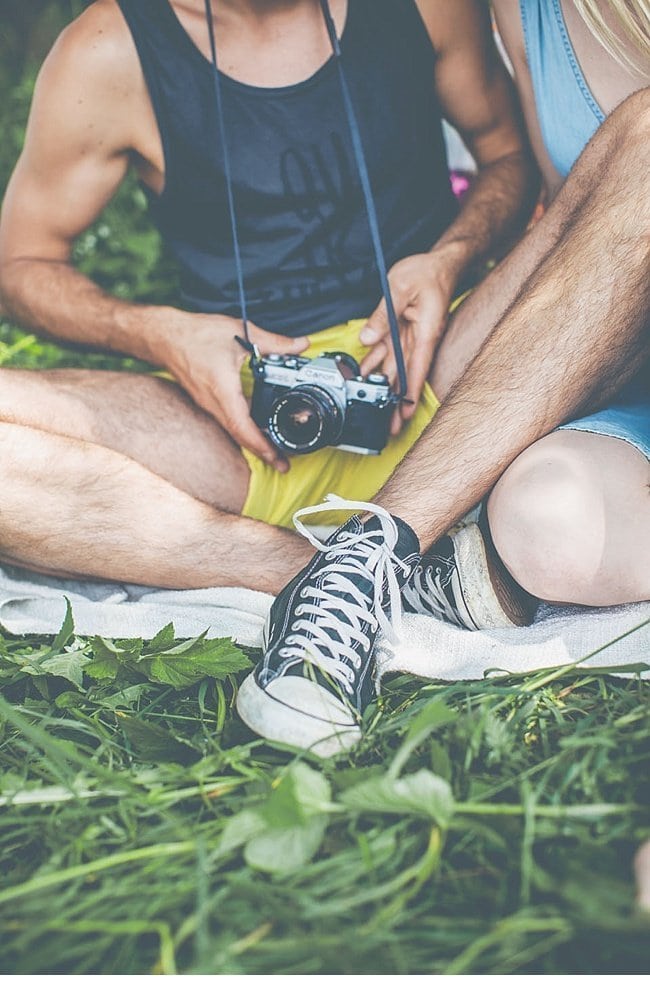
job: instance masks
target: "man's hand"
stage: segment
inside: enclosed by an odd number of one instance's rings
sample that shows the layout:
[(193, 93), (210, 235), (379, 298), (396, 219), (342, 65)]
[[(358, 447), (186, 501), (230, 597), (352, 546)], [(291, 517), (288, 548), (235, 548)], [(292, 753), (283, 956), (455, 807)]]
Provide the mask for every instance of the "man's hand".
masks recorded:
[[(446, 328), (449, 307), (456, 279), (456, 271), (444, 250), (434, 250), (428, 253), (411, 256), (397, 262), (389, 272), (389, 283), (399, 327), (407, 377), (407, 396), (413, 404), (404, 403), (395, 412), (391, 425), (391, 434), (396, 435), (415, 412), (424, 384), (428, 376), (436, 348)], [(360, 333), (361, 342), (372, 347), (360, 366), (364, 375), (380, 368), (388, 377), (392, 387), (398, 386), (397, 370), (385, 300), (381, 301)]]
[[(223, 316), (187, 313), (184, 317), (182, 325), (169, 335), (162, 357), (165, 365), (184, 389), (200, 407), (213, 416), (238, 445), (249, 450), (265, 462), (281, 472), (289, 470), (288, 461), (253, 422), (247, 401), (241, 388), (240, 369), (249, 355), (235, 339), (235, 335), (244, 336), (241, 320)], [(305, 337), (291, 338), (267, 332), (249, 323), (248, 327), (251, 340), (264, 355), (274, 352), (298, 354), (307, 348), (309, 342)]]

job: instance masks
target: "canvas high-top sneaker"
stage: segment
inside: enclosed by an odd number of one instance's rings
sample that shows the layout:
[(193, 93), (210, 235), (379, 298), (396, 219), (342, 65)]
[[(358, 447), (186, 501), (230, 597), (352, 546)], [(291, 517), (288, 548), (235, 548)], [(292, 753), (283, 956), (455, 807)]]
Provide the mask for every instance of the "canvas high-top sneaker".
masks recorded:
[[(330, 494), (324, 504), (303, 509), (294, 516), (295, 527), (319, 550), (310, 562), (280, 593), (272, 606), (265, 629), (263, 659), (242, 684), (237, 697), (237, 708), (244, 722), (261, 736), (326, 756), (351, 748), (361, 737), (361, 714), (376, 694), (374, 657), (375, 643), (380, 630), (394, 642), (399, 635), (401, 624), (401, 589), (419, 560), (418, 538), (408, 525), (379, 507), (363, 502), (349, 502)], [(300, 518), (333, 508), (373, 513), (366, 521), (355, 515), (323, 543), (307, 530)]]
[(531, 623), (538, 602), (520, 587), (504, 567), (478, 524), (472, 522), (442, 538), (424, 553), (412, 576), (402, 590), (404, 609), (407, 613), (418, 613), (443, 619), (460, 627), (472, 630), (503, 628), (527, 625)]

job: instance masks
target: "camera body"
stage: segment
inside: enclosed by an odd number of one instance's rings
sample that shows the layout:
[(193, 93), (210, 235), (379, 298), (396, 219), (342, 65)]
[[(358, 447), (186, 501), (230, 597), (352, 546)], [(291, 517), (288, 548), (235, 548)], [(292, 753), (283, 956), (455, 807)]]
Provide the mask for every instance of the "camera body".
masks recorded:
[(272, 354), (251, 360), (254, 378), (251, 414), (253, 419), (278, 448), (289, 454), (307, 453), (328, 446), (366, 455), (378, 455), (386, 445), (393, 408), (398, 399), (391, 390), (387, 378), (382, 374), (361, 375), (358, 363), (347, 353), (324, 353), (313, 359), (289, 355)]

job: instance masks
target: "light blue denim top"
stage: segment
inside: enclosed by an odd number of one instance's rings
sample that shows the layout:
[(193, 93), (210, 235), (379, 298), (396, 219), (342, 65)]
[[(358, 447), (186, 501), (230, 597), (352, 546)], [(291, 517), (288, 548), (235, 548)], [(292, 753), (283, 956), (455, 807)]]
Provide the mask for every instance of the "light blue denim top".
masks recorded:
[(562, 177), (566, 176), (589, 140), (605, 118), (584, 78), (567, 31), (560, 0), (519, 0), (528, 62), (534, 91), (538, 117), (545, 146), (552, 162)]

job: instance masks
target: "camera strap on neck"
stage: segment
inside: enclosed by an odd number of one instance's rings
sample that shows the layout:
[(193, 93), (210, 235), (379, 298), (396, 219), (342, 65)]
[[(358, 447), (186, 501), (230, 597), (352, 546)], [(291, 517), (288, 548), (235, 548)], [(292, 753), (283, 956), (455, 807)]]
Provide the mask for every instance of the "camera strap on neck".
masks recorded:
[[(328, 0), (319, 0), (321, 9), (334, 55), (357, 168), (361, 184), (378, 274), (386, 306), (399, 383), (399, 399), (406, 399), (407, 380), (397, 318), (390, 290), (387, 270), (375, 204), (359, 127), (343, 65), (343, 58)], [(205, 0), (206, 21), (208, 26), (219, 132), (223, 153), (227, 195), (244, 338), (236, 337), (239, 343), (250, 353), (253, 361), (259, 360), (259, 352), (249, 336), (243, 272), (233, 191), (231, 165), (225, 129), (221, 83), (219, 75), (213, 13), (210, 0)]]
[(213, 14), (210, 0), (205, 0), (205, 11), (208, 30), (211, 56), (213, 81), (217, 108), (217, 120), (222, 148), (230, 220), (240, 307), (244, 338), (236, 337), (237, 341), (251, 354), (251, 359), (257, 361), (261, 358), (258, 349), (250, 340), (241, 254), (234, 198), (230, 157), (225, 126), (221, 85), (219, 75)]
[(328, 0), (320, 0), (320, 4), (334, 54), (357, 167), (362, 187), (376, 263), (386, 307), (399, 381), (399, 398), (405, 398), (407, 385), (406, 374), (398, 324), (389, 284), (387, 270), (375, 204), (358, 123), (343, 66), (342, 54)]

